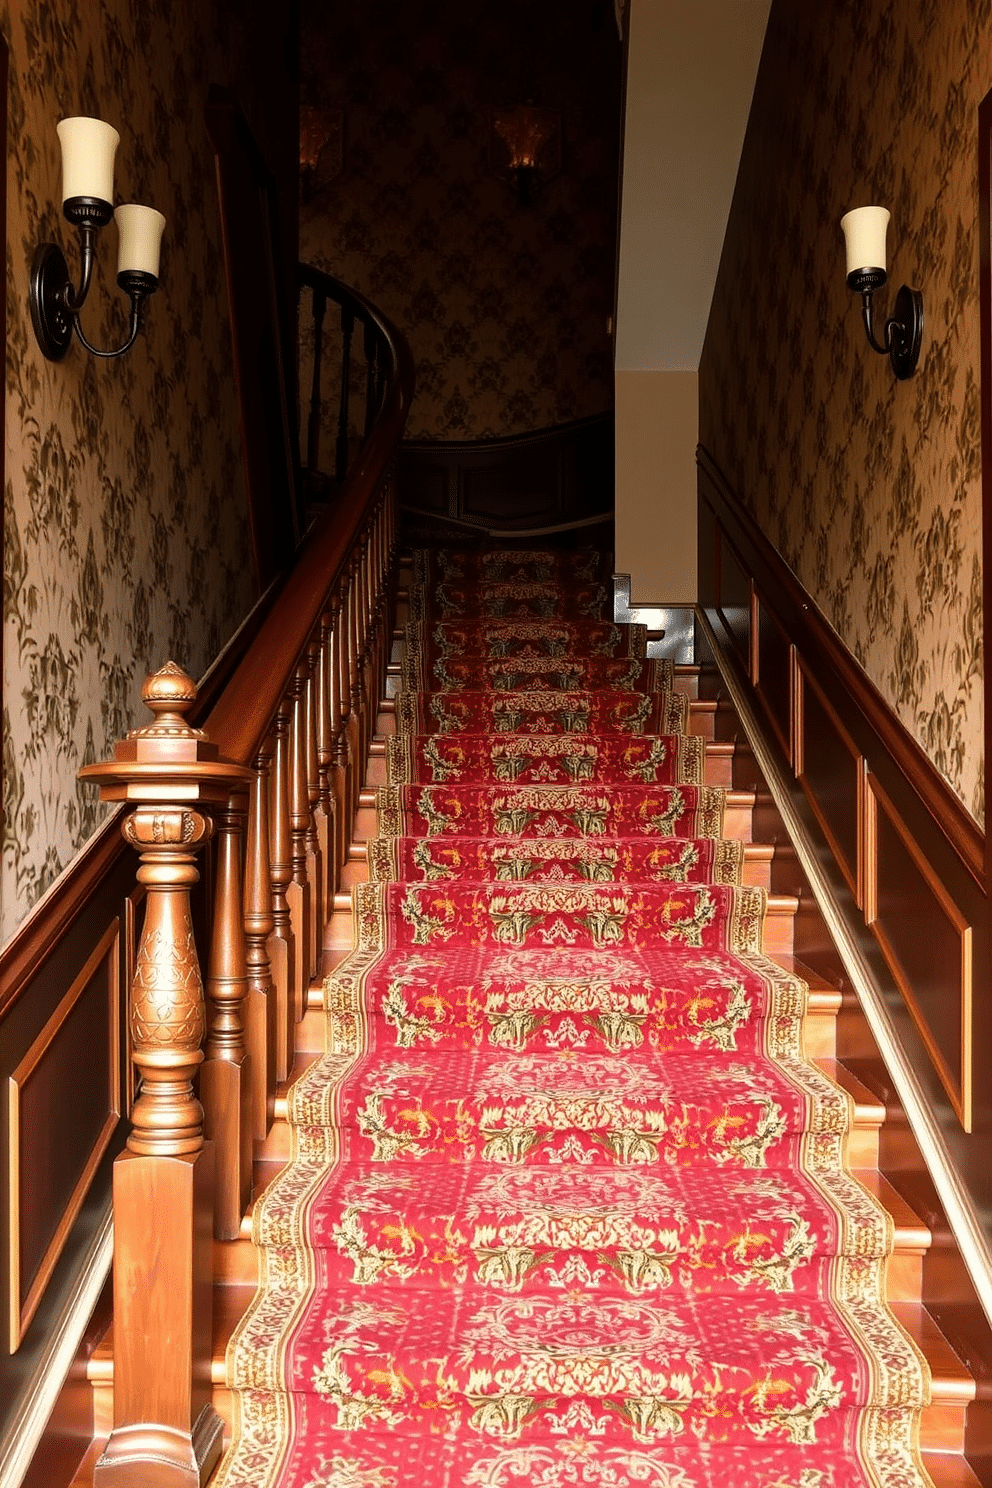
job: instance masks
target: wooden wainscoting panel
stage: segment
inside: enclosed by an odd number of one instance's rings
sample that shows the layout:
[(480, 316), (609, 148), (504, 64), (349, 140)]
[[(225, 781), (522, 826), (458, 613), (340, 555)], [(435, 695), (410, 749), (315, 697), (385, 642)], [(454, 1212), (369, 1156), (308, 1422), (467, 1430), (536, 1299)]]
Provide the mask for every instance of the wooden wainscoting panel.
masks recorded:
[(718, 568), (718, 607), (727, 630), (733, 640), (739, 661), (747, 677), (753, 680), (751, 638), (752, 604), (752, 583), (746, 568), (721, 529)]
[(793, 657), (794, 651), (788, 635), (756, 589), (754, 639), (756, 656), (755, 675), (756, 690), (777, 738), (790, 763), (794, 760), (793, 729), (792, 725), (794, 704)]
[(563, 496), (560, 463), (557, 453), (541, 455), (535, 453), (526, 464), (518, 460), (510, 460), (485, 467), (466, 467), (460, 473), (460, 485), (457, 517), (486, 526), (499, 522), (509, 527), (553, 524), (563, 519)]
[(718, 567), (719, 529), (716, 513), (700, 492), (697, 527), (698, 591), (698, 603), (704, 609), (716, 608), (718, 600)]
[(863, 899), (861, 843), (864, 819), (864, 770), (861, 752), (800, 658), (796, 671), (797, 688), (794, 768), (798, 779), (841, 870), (859, 906)]
[(444, 530), (444, 520), (453, 522), (452, 536), (519, 531), (606, 519), (612, 516), (614, 480), (614, 420), (612, 411), (521, 435), (468, 441), (410, 441), (400, 445), (398, 470), (399, 492), (406, 525), (413, 532)]
[[(448, 514), (450, 506), (457, 505), (457, 471), (441, 463), (432, 463), (425, 460), (420, 462), (410, 461), (404, 475), (404, 497), (409, 505), (423, 511), (443, 516)], [(453, 486), (455, 494), (453, 500), (449, 495), (449, 489)]]
[(8, 1079), (8, 1196), (10, 1219), (9, 1286), (10, 1352), (16, 1351), (36, 1310), (121, 1115), (119, 1026), (121, 921), (116, 917)]
[(869, 838), (875, 849), (866, 867), (867, 899), (873, 914), (869, 923), (964, 1130), (972, 1131), (972, 1076), (973, 929), (922, 852), (874, 775), (867, 775), (870, 822)]

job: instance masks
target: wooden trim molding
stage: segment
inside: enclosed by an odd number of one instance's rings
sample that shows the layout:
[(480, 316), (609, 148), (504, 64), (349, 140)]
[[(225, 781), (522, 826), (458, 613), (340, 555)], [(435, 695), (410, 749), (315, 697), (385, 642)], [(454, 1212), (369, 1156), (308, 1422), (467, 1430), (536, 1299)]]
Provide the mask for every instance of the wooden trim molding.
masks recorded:
[[(121, 1117), (121, 1093), (119, 1033), (120, 978), (119, 920), (115, 918), (7, 1081), (8, 1149), (7, 1172), (10, 1233), (8, 1268), (9, 1300), (9, 1352), (16, 1352), (35, 1313), (85, 1199), (93, 1177)], [(26, 1145), (44, 1138), (44, 1133), (33, 1131), (24, 1119), (24, 1108), (32, 1082), (39, 1076), (83, 995), (88, 991), (103, 965), (106, 969), (106, 1061), (107, 1067), (106, 1112), (79, 1164), (71, 1192), (37, 1266), (30, 1278), (25, 1273), (22, 1240), (22, 1209), (26, 1176), (24, 1158)], [(66, 1053), (66, 1063), (78, 1058), (78, 1049)], [(52, 1120), (48, 1135), (57, 1130)], [(35, 1174), (37, 1180), (48, 1174)]]
[[(875, 778), (866, 772), (867, 809), (870, 814), (872, 851), (866, 857), (869, 882), (866, 917), (964, 1130), (970, 1133), (973, 1123), (973, 1053), (972, 1044), (973, 984), (973, 929), (932, 868), (917, 841)], [(892, 830), (914, 866), (931, 900), (901, 901), (891, 924), (879, 911), (879, 819)], [(921, 981), (931, 980), (907, 969), (904, 942), (911, 953), (939, 963), (931, 969), (940, 1010), (940, 1022), (946, 1024), (952, 1011), (956, 1016), (956, 1061), (935, 1034), (934, 1009), (925, 1007), (919, 989)], [(957, 999), (945, 996), (957, 983)]]
[[(992, 1092), (977, 1092), (973, 1052), (992, 1036), (992, 998), (979, 997), (988, 961), (984, 834), (821, 615), (814, 602), (754, 522), (707, 452), (700, 448), (700, 605), (715, 635), (722, 663), (733, 667), (770, 729), (788, 775), (802, 794), (840, 886), (849, 894), (855, 931), (875, 943), (891, 979), (896, 1015), (919, 1041), (919, 1059), (928, 1067), (936, 1104), (949, 1103), (948, 1116), (966, 1136), (992, 1120)], [(777, 708), (766, 692), (761, 625), (777, 670)], [(976, 1183), (992, 1201), (992, 1175), (981, 1176), (977, 1148), (964, 1159)], [(781, 716), (788, 695), (789, 717)]]

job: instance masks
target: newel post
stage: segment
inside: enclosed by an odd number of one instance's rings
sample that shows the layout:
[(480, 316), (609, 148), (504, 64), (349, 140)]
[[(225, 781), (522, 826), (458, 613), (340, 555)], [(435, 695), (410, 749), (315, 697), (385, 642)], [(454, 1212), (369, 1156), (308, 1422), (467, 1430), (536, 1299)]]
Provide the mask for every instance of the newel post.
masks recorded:
[(193, 681), (171, 662), (147, 679), (141, 692), (155, 719), (116, 746), (114, 760), (85, 767), (80, 776), (101, 786), (101, 799), (130, 803), (122, 834), (141, 856), (137, 876), (146, 889), (146, 911), (131, 992), (129, 1018), (138, 1088), (131, 1134), (114, 1167), (114, 1428), (93, 1475), (96, 1488), (191, 1488), (205, 1482), (221, 1451), (222, 1421), (210, 1402), (213, 1145), (204, 1142), (202, 1110), (192, 1084), (202, 1059), (205, 1024), (204, 992), (190, 918), (189, 891), (199, 878), (194, 856), (214, 835), (207, 807), (223, 807), (250, 772), (218, 758), (218, 750), (185, 720), (197, 694)]

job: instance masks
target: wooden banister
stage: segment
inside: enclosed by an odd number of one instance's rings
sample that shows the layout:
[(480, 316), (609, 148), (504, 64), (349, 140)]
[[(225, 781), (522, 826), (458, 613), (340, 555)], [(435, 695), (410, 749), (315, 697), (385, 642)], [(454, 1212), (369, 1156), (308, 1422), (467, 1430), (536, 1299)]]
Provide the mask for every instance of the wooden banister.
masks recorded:
[[(390, 465), (412, 397), (413, 367), (407, 346), (368, 303), (349, 293), (343, 302), (346, 321), (364, 326), (364, 346), (375, 351), (364, 444), (336, 499), (323, 511), (198, 731), (188, 725), (197, 689), (171, 662), (145, 684), (150, 704), (164, 718), (118, 745), (116, 761), (80, 772), (101, 787), (104, 799), (135, 802), (124, 824), (125, 839), (140, 851), (148, 905), (130, 1004), (135, 1066), (142, 1081), (127, 1149), (115, 1167), (115, 1427), (94, 1479), (106, 1488), (133, 1480), (163, 1488), (204, 1479), (219, 1449), (219, 1423), (202, 1397), (210, 1338), (203, 1241), (204, 1217), (217, 1239), (236, 1239), (250, 1196), (253, 1141), (263, 1141), (274, 1116), (275, 1087), (293, 1068), (296, 1025), (305, 1014), (310, 983), (320, 972), (324, 927), (342, 867), (389, 654), (389, 583), (398, 535)], [(190, 926), (189, 889), (198, 879), (192, 851), (217, 836), (208, 915), (209, 966), (205, 997)], [(168, 1206), (169, 1263), (147, 1242), (160, 1207)], [(343, 303), (336, 281), (306, 270), (319, 296)], [(164, 1002), (153, 995), (171, 977), (180, 979)], [(191, 1082), (199, 1069), (199, 1101)]]

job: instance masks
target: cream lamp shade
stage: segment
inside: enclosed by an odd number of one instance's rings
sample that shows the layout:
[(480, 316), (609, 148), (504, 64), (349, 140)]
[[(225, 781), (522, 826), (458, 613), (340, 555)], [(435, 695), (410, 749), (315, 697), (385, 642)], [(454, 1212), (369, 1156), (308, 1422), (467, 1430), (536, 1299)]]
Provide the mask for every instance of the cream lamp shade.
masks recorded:
[(159, 278), (160, 246), (166, 220), (160, 212), (147, 206), (129, 204), (119, 206), (114, 213), (119, 235), (118, 275), (130, 272), (138, 272), (150, 275), (155, 279)]
[(883, 207), (867, 206), (847, 212), (840, 224), (845, 235), (847, 275), (871, 268), (886, 271), (886, 232), (890, 217), (889, 211)]
[(80, 116), (61, 120), (57, 126), (62, 152), (62, 203), (77, 198), (90, 198), (113, 204), (114, 159), (120, 136), (112, 126), (96, 118)]

